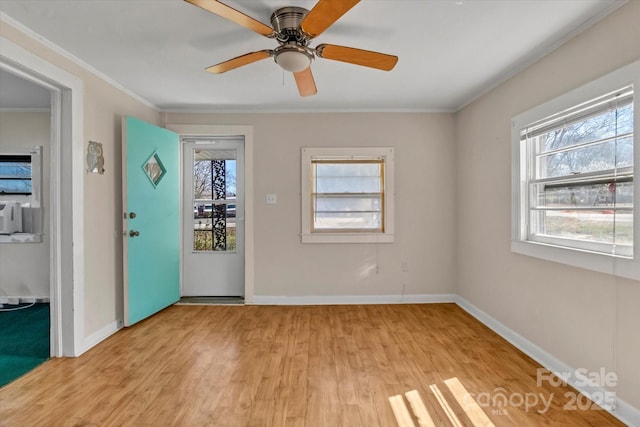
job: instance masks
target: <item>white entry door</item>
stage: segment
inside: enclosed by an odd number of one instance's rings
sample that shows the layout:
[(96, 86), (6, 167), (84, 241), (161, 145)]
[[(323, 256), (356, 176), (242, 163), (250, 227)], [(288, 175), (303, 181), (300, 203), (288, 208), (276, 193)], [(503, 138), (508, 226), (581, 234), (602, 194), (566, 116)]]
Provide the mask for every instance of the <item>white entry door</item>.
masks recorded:
[(183, 142), (183, 196), (183, 296), (244, 296), (244, 137), (223, 137), (189, 138)]

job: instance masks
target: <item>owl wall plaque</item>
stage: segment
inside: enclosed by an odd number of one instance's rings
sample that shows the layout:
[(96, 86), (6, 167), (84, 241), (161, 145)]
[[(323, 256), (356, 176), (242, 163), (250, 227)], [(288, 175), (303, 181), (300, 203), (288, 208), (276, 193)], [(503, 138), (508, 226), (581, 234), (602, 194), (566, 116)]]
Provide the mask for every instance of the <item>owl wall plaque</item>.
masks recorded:
[(104, 163), (103, 150), (102, 143), (92, 141), (88, 141), (88, 146), (86, 159), (87, 163), (87, 173), (94, 173), (103, 174), (105, 170), (104, 167)]

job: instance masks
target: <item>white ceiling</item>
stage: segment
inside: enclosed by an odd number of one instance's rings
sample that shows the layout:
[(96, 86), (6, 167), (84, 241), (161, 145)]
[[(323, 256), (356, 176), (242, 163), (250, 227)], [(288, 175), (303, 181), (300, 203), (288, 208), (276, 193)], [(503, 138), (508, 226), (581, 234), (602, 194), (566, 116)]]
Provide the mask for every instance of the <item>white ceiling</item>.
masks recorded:
[[(386, 72), (319, 58), (314, 61), (312, 68), (318, 89), (316, 97), (300, 98), (292, 75), (283, 72), (270, 58), (217, 76), (206, 72), (206, 67), (249, 52), (276, 47), (276, 42), (180, 0), (1, 0), (0, 11), (9, 22), (16, 21), (65, 50), (102, 74), (164, 111), (455, 111), (624, 3), (620, 0), (363, 0), (310, 44), (331, 43), (398, 55), (400, 60), (394, 70)], [(223, 0), (229, 5), (267, 24), (273, 10), (285, 6), (313, 7), (315, 0)]]

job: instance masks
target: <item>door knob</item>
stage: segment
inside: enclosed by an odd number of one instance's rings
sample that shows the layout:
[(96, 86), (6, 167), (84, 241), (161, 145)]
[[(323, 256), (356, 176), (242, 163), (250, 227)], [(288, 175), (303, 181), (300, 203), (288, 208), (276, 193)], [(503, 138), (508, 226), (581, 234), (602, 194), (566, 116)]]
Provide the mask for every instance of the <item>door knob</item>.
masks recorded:
[(129, 232), (129, 236), (131, 237), (135, 237), (140, 235), (139, 231), (130, 230)]
[(136, 218), (136, 214), (134, 212), (130, 212), (129, 214), (129, 218), (133, 219)]

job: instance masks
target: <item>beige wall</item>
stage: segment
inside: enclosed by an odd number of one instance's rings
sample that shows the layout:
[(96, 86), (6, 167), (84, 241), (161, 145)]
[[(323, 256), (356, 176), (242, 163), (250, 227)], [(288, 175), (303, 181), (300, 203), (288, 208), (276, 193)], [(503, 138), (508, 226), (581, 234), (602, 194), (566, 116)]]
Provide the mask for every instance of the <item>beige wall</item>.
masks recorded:
[(117, 320), (123, 319), (122, 222), (122, 144), (121, 119), (127, 114), (152, 123), (158, 123), (158, 114), (151, 109), (139, 103), (99, 79), (85, 87), (84, 129), (85, 141), (93, 140), (103, 144), (105, 162), (103, 175), (93, 173), (85, 175), (84, 195), (85, 199), (85, 336)]
[[(254, 126), (254, 182), (254, 186), (255, 225), (255, 296), (324, 296), (357, 295), (450, 294), (453, 288), (454, 172), (453, 116), (449, 114), (358, 113), (346, 114), (174, 114), (165, 115), (166, 124), (230, 124)], [(396, 242), (387, 244), (301, 244), (299, 235), (301, 230), (300, 171), (300, 149), (304, 146), (391, 146), (395, 148), (396, 212)], [(277, 193), (277, 205), (265, 205), (266, 193)], [(409, 272), (401, 273), (401, 262), (408, 262)]]
[(22, 33), (8, 24), (4, 23), (0, 27), (0, 35), (81, 79), (84, 85), (84, 102), (83, 117), (85, 149), (87, 141), (91, 140), (103, 143), (106, 171), (104, 175), (94, 174), (85, 174), (84, 187), (84, 245), (85, 249), (84, 268), (85, 323), (84, 330), (87, 336), (123, 318), (122, 276), (121, 175), (121, 118), (125, 115), (131, 115), (152, 123), (159, 123), (159, 113), (152, 108), (138, 101), (76, 64)]
[(640, 283), (510, 253), (510, 205), (511, 201), (510, 120), (516, 115), (640, 58), (640, 1), (631, 1), (598, 24), (567, 43), (540, 61), (463, 109), (456, 116), (457, 148), (456, 160), (457, 180), (457, 293), (502, 323), (574, 368), (586, 368), (595, 372), (602, 367), (619, 375), (617, 396), (640, 409), (640, 339), (638, 333), (640, 322)]
[[(49, 206), (50, 134), (51, 121), (49, 112), (0, 112), (0, 153), (26, 153), (30, 147), (42, 146), (42, 186), (43, 237), (42, 242), (34, 243), (0, 243), (0, 296), (25, 296), (46, 297), (50, 296), (49, 271)], [(0, 198), (11, 200), (10, 196), (0, 196)]]

